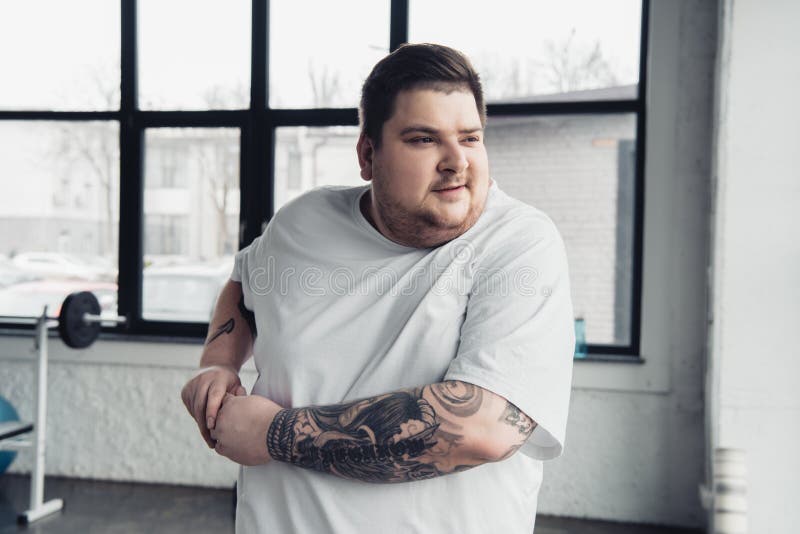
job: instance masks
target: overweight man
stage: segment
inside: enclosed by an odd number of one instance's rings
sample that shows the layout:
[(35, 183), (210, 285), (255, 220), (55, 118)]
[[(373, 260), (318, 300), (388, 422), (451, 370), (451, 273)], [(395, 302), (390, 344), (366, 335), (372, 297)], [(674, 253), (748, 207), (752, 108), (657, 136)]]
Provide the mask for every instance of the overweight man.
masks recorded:
[[(562, 454), (568, 410), (574, 343), (573, 319), (565, 249), (557, 229), (544, 213), (505, 194), (490, 176), (484, 133), (486, 112), (480, 79), (466, 57), (449, 47), (424, 44), (403, 46), (377, 63), (363, 85), (360, 107), (361, 131), (356, 150), (364, 187), (318, 187), (287, 204), (275, 214), (262, 235), (237, 254), (231, 278), (220, 294), (198, 370), (181, 395), (208, 446), (240, 465), (236, 527), (237, 533), (532, 533), (543, 462)], [(252, 354), (259, 376), (248, 396), (237, 373)]]

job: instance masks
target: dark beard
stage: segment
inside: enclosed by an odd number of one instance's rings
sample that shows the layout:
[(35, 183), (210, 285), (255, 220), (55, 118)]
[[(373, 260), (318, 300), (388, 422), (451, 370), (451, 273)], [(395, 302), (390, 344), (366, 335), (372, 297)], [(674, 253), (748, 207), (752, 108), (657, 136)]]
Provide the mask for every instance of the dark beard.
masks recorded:
[[(475, 206), (471, 206), (465, 219), (459, 224), (448, 224), (439, 218), (429, 213), (410, 213), (395, 203), (375, 198), (384, 195), (375, 195), (371, 197), (376, 203), (377, 210), (381, 215), (382, 222), (391, 233), (389, 239), (403, 245), (418, 248), (433, 248), (444, 244), (460, 236), (473, 226), (482, 212), (485, 203)], [(362, 209), (373, 226), (377, 228), (369, 213), (369, 199), (367, 199), (366, 209)], [(373, 188), (377, 185), (373, 182)]]

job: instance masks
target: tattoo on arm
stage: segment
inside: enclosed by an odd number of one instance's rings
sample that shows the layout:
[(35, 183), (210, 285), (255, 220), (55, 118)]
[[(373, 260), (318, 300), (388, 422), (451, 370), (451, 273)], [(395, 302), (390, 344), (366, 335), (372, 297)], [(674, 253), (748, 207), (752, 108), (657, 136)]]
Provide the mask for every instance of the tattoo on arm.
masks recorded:
[(466, 417), (475, 414), (481, 407), (483, 400), (482, 390), (476, 386), (472, 384), (457, 381), (456, 380), (430, 385), (432, 394), (442, 405), (448, 412), (461, 417)]
[(387, 482), (422, 479), (437, 475), (435, 466), (418, 462), (417, 458), (436, 444), (435, 433), (438, 426), (432, 408), (418, 393), (403, 391), (384, 395), (370, 399), (325, 407), (315, 407), (283, 410), (277, 414), (269, 430), (267, 440), (268, 450), (274, 459), (321, 471), (372, 482)]
[(206, 343), (206, 346), (212, 342), (216, 339), (223, 334), (227, 334), (232, 332), (235, 326), (235, 322), (233, 318), (231, 318), (217, 329), (217, 330)]
[(520, 434), (526, 437), (532, 432), (536, 425), (533, 420), (520, 411), (518, 408), (509, 402), (499, 420), (517, 428)]
[[(252, 337), (255, 338), (257, 334), (255, 319), (254, 313), (247, 309), (244, 304), (244, 300), (243, 296), (239, 299), (238, 308), (242, 316), (248, 325), (252, 334)], [(208, 345), (223, 334), (229, 334), (234, 331), (235, 323), (234, 317), (230, 319), (220, 326), (208, 340), (205, 345)]]
[(395, 392), (357, 401), (335, 405), (285, 409), (276, 415), (267, 433), (267, 448), (273, 459), (347, 478), (370, 482), (400, 482), (426, 479), (465, 470), (488, 461), (472, 456), (464, 451), (464, 428), (484, 405), (483, 389), (457, 380)]

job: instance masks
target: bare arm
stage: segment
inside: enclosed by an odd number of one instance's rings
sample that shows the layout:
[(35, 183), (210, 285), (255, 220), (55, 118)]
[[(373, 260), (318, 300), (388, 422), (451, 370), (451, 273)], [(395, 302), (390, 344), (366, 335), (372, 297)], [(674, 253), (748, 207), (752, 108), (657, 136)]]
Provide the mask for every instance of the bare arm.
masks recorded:
[(200, 369), (187, 383), (182, 390), (181, 397), (187, 409), (197, 423), (203, 437), (210, 448), (215, 446), (210, 434), (210, 430), (214, 428), (218, 411), (225, 394), (243, 395), (244, 391), (238, 375), (241, 367), (251, 354), (256, 330), (253, 314), (244, 307), (241, 283), (229, 280), (223, 288), (218, 298), (200, 360)]
[(460, 381), (450, 381), (403, 390), (348, 403), (279, 410), (273, 417), (267, 433), (267, 450), (272, 459), (350, 479), (372, 482), (390, 483), (426, 479), (464, 470), (489, 462), (501, 461), (512, 455), (524, 442), (536, 426), (535, 422), (502, 397), (480, 387)]
[(203, 350), (200, 362), (200, 368), (217, 365), (232, 367), (237, 373), (252, 353), (253, 341), (256, 334), (253, 314), (244, 307), (242, 288), (240, 283), (228, 280), (221, 292), (217, 301)]

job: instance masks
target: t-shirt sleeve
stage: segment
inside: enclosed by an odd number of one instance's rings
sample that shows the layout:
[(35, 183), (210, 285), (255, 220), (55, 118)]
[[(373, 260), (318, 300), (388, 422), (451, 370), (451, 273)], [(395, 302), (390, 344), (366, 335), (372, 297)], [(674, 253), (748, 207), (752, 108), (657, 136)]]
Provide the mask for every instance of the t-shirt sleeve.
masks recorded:
[(266, 277), (264, 262), (258, 260), (265, 256), (264, 250), (265, 244), (265, 232), (246, 247), (237, 252), (234, 257), (234, 263), (230, 278), (232, 281), (241, 283), (245, 306), (250, 311), (254, 311), (254, 297), (259, 286), (259, 281)]
[(559, 456), (563, 449), (570, 395), (574, 346), (574, 324), (566, 255), (562, 239), (551, 221), (539, 219), (513, 240), (498, 248), (487, 262), (489, 269), (478, 267), (473, 275), (473, 283), (457, 354), (446, 372), (445, 380), (458, 380), (474, 384), (504, 397), (536, 422), (537, 426), (520, 450), (533, 458), (545, 460)]

